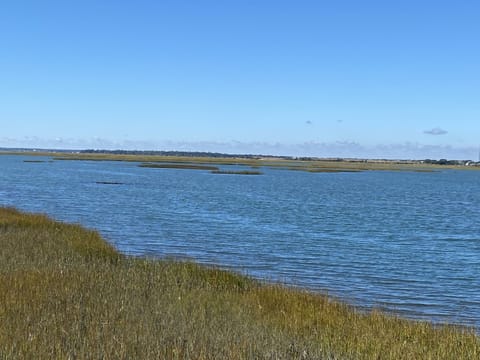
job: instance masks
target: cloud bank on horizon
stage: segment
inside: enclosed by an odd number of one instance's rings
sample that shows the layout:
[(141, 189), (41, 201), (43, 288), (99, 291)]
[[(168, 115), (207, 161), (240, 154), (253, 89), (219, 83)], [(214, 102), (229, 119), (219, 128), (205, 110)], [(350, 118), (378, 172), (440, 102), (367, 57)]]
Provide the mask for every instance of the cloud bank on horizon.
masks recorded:
[(478, 160), (479, 148), (470, 146), (460, 147), (454, 147), (447, 145), (426, 145), (408, 142), (401, 144), (383, 144), (367, 146), (354, 142), (334, 142), (330, 143), (313, 141), (301, 143), (291, 144), (260, 142), (244, 142), (236, 141), (222, 142), (200, 141), (196, 142), (180, 141), (135, 141), (131, 140), (115, 141), (102, 138), (78, 139), (67, 138), (45, 139), (37, 137), (19, 139), (0, 137), (0, 147), (11, 148), (29, 148), (52, 149), (82, 150), (86, 149), (107, 150), (152, 150), (217, 152), (221, 153), (309, 157), (332, 158), (340, 157), (345, 158), (396, 159), (439, 159)]

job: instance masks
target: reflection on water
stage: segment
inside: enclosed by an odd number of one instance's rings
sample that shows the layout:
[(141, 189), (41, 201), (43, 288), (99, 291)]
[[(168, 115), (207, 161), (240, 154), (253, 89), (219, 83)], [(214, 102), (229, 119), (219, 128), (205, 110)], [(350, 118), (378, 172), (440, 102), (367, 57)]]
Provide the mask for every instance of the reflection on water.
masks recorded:
[(262, 169), (263, 176), (214, 175), (207, 171), (139, 168), (136, 163), (72, 161), (24, 163), (24, 156), (0, 156), (0, 204), (14, 206), (24, 210), (47, 213), (58, 219), (80, 223), (98, 230), (122, 252), (138, 255), (189, 257), (203, 263), (213, 263), (242, 271), (251, 275), (326, 291), (361, 306), (374, 306), (398, 312), (410, 317), (480, 326), (480, 171), (446, 171), (435, 173), (391, 172), (333, 173), (309, 173), (268, 169)]

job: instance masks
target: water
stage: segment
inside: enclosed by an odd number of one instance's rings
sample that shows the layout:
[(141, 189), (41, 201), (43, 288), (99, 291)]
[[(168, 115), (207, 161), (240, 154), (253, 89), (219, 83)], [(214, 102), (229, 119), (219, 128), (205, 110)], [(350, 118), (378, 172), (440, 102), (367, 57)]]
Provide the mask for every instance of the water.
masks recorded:
[[(215, 175), (207, 171), (139, 168), (137, 163), (115, 162), (59, 161), (39, 163), (25, 163), (30, 158), (22, 156), (0, 156), (0, 205), (14, 206), (23, 210), (46, 213), (57, 219), (78, 223), (96, 229), (122, 252), (135, 255), (190, 258), (202, 263), (211, 263), (238, 270), (250, 275), (327, 292), (359, 306), (382, 308), (411, 318), (450, 322), (480, 327), (480, 172), (449, 170), (433, 173), (367, 171), (359, 173), (309, 173), (264, 168), (261, 176)], [(119, 185), (97, 184), (102, 181), (123, 183)]]

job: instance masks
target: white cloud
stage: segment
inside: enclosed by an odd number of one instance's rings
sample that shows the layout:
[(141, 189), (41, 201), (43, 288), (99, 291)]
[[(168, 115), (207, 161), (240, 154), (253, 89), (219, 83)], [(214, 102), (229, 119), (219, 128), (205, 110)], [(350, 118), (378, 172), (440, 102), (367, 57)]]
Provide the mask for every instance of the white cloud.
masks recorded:
[(425, 134), (437, 136), (440, 135), (444, 135), (448, 133), (449, 132), (445, 130), (437, 127), (430, 130), (425, 130), (424, 133)]

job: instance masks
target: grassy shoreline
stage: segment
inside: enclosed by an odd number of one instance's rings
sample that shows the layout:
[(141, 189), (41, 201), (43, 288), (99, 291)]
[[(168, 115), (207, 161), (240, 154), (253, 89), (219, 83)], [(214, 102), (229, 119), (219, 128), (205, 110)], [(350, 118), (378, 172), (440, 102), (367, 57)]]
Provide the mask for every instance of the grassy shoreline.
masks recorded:
[(76, 225), (61, 223), (42, 215), (26, 214), (10, 208), (0, 208), (0, 352), (0, 358), (50, 358), (223, 359), (471, 359), (480, 357), (480, 340), (472, 330), (451, 326), (434, 326), (428, 323), (411, 321), (373, 311), (365, 313), (328, 297), (272, 284), (265, 284), (231, 272), (186, 262), (132, 258), (120, 254), (96, 233)]

